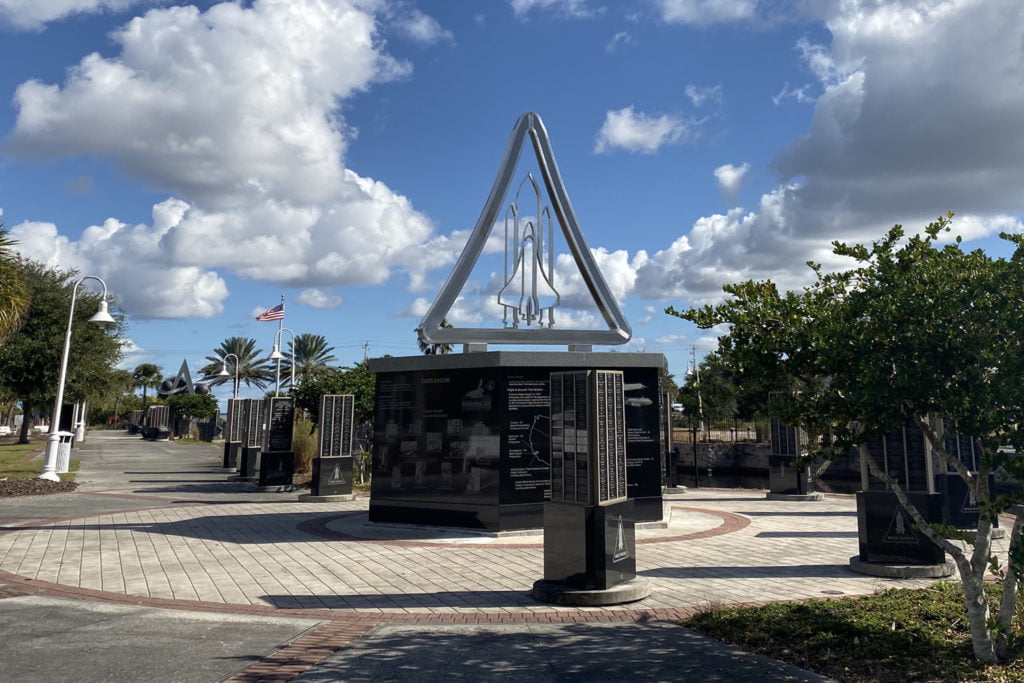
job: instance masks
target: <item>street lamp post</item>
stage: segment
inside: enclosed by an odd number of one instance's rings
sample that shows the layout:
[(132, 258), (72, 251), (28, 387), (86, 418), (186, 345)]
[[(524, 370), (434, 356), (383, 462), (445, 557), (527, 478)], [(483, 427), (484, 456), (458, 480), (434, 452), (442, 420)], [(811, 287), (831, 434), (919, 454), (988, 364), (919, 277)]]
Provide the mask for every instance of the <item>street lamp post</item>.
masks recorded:
[(65, 339), (55, 402), (48, 435), (44, 458), (44, 467), (38, 478), (51, 481), (59, 481), (60, 479), (56, 472), (60, 437), (58, 433), (65, 385), (74, 312), (78, 289), (84, 281), (91, 279), (99, 282), (103, 289), (98, 311), (88, 321), (100, 324), (111, 324), (116, 322), (108, 311), (107, 292), (106, 284), (101, 278), (89, 275), (84, 277), (78, 281), (73, 289), (68, 322)]
[(277, 365), (275, 397), (279, 395), (280, 385), (280, 360), (284, 357), (280, 350), (281, 332), (288, 331), (292, 336), (291, 361), (291, 373), (290, 384), (294, 389), (295, 373), (295, 335), (293, 331), (288, 328), (281, 327), (275, 334), (275, 342), (273, 346), (273, 350), (269, 357), (272, 360), (278, 361)]
[(226, 377), (231, 376), (226, 367), (226, 359), (229, 357), (235, 357), (233, 393), (233, 398), (237, 398), (239, 383), (239, 377), (238, 373), (239, 369), (239, 359), (237, 355), (232, 353), (227, 353), (221, 358), (222, 362), (222, 368), (218, 375), (219, 376)]

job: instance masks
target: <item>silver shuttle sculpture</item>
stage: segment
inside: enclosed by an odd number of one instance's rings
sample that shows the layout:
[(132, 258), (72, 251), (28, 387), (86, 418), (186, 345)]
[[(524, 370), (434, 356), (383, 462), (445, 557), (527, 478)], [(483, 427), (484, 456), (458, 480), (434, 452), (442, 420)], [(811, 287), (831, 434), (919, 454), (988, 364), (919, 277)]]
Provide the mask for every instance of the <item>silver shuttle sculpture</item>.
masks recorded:
[[(505, 270), (504, 285), (498, 295), (499, 304), (504, 308), (503, 321), (506, 327), (518, 328), (521, 320), (531, 326), (536, 320), (540, 326), (554, 327), (554, 309), (559, 305), (560, 297), (554, 285), (554, 268), (553, 227), (549, 207), (544, 206), (539, 186), (531, 173), (521, 182), (514, 201), (507, 209), (505, 219)], [(524, 188), (528, 183), (536, 202), (535, 220), (523, 220), (519, 206)]]
[[(560, 175), (544, 125), (537, 114), (529, 112), (520, 117), (512, 132), (493, 187), (469, 240), (439, 294), (421, 321), (417, 330), (420, 340), (428, 344), (564, 344), (569, 346), (600, 344), (614, 345), (626, 343), (631, 337), (631, 329), (595, 262), (577, 221)], [(504, 207), (505, 259), (503, 284), (496, 299), (503, 310), (503, 327), (487, 328), (442, 327), (442, 323), (465, 285)], [(556, 327), (555, 310), (562, 301), (555, 282), (555, 227), (556, 223), (607, 329), (568, 329)], [(532, 144), (546, 196), (533, 174), (528, 174), (519, 184), (513, 197), (508, 196), (527, 136)]]

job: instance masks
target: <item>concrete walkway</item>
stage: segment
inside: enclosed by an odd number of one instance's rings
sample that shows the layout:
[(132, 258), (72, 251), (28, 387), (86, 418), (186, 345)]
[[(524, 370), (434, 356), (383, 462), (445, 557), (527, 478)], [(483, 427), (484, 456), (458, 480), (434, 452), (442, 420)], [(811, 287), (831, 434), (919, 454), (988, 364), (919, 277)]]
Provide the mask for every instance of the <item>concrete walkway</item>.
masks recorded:
[(925, 586), (928, 581), (888, 580), (854, 574), (847, 564), (858, 548), (853, 497), (839, 496), (812, 503), (766, 501), (762, 491), (695, 490), (667, 496), (668, 527), (638, 531), (638, 572), (652, 582), (653, 596), (635, 604), (602, 608), (566, 608), (537, 603), (528, 590), (542, 575), (543, 553), (541, 536), (501, 538), (368, 525), (367, 499), (335, 504), (297, 503), (295, 493), (261, 493), (226, 479), (217, 448), (146, 442), (119, 432), (92, 432), (75, 454), (82, 462), (77, 492), (43, 497), (0, 499), (0, 617), (5, 636), (0, 655), (9, 680), (303, 680), (677, 680), (687, 678), (742, 680), (822, 680), (813, 674), (716, 644), (672, 623), (706, 606), (870, 593), (890, 586)]

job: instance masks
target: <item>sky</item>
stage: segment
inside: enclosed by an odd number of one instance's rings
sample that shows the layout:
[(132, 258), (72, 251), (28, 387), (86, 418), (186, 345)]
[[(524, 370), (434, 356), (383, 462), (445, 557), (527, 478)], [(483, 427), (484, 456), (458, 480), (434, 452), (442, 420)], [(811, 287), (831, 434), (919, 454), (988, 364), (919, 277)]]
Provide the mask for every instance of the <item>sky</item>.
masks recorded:
[[(279, 0), (183, 4), (159, 0), (0, 0), (0, 169), (0, 218), (26, 257), (104, 279), (127, 319), (126, 369), (151, 361), (171, 377), (185, 359), (194, 373), (228, 336), (252, 337), (269, 354), (278, 325), (254, 319), (285, 297), (287, 330), (324, 335), (343, 366), (374, 356), (419, 354), (415, 327), (437, 296), (485, 206), (515, 122), (525, 111), (540, 114), (586, 246), (632, 329), (632, 340), (614, 350), (663, 353), (680, 380), (694, 348), (698, 357), (715, 346), (715, 334), (665, 314), (663, 309), (715, 302), (724, 283), (767, 278), (789, 289), (809, 283), (808, 260), (843, 268), (830, 251), (833, 240), (869, 242), (897, 222), (915, 231), (950, 210), (966, 247), (1007, 254), (998, 232), (1024, 232), (1024, 4), (1018, 0)], [(497, 294), (506, 277), (502, 218), (447, 318), (456, 328), (501, 327)], [(603, 327), (556, 222), (553, 285), (561, 298), (555, 325), (577, 330)], [(528, 148), (513, 178), (516, 185), (537, 168)], [(537, 223), (536, 199), (520, 198), (522, 221)]]

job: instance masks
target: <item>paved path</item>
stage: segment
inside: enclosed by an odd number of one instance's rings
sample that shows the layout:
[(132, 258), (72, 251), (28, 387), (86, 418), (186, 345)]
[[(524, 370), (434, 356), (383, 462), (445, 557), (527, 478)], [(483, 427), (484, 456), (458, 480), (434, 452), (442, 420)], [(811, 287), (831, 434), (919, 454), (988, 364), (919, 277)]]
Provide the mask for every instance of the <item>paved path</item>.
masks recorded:
[(0, 646), (0, 657), (21, 680), (231, 680), (336, 680), (541, 679), (661, 680), (681, 677), (818, 680), (811, 674), (714, 644), (670, 623), (705, 606), (870, 593), (889, 586), (924, 586), (926, 581), (888, 580), (854, 574), (847, 563), (858, 550), (853, 497), (839, 496), (812, 503), (766, 501), (762, 491), (693, 490), (668, 496), (669, 528), (638, 531), (638, 572), (652, 582), (653, 596), (633, 605), (580, 609), (544, 605), (529, 597), (530, 585), (542, 576), (543, 550), (540, 536), (495, 538), (368, 525), (366, 499), (336, 504), (297, 503), (295, 493), (260, 493), (230, 481), (219, 471), (220, 449), (145, 442), (118, 432), (94, 432), (75, 455), (81, 459), (80, 488), (73, 494), (0, 500), (0, 597), (0, 621), (6, 633), (23, 633)]

